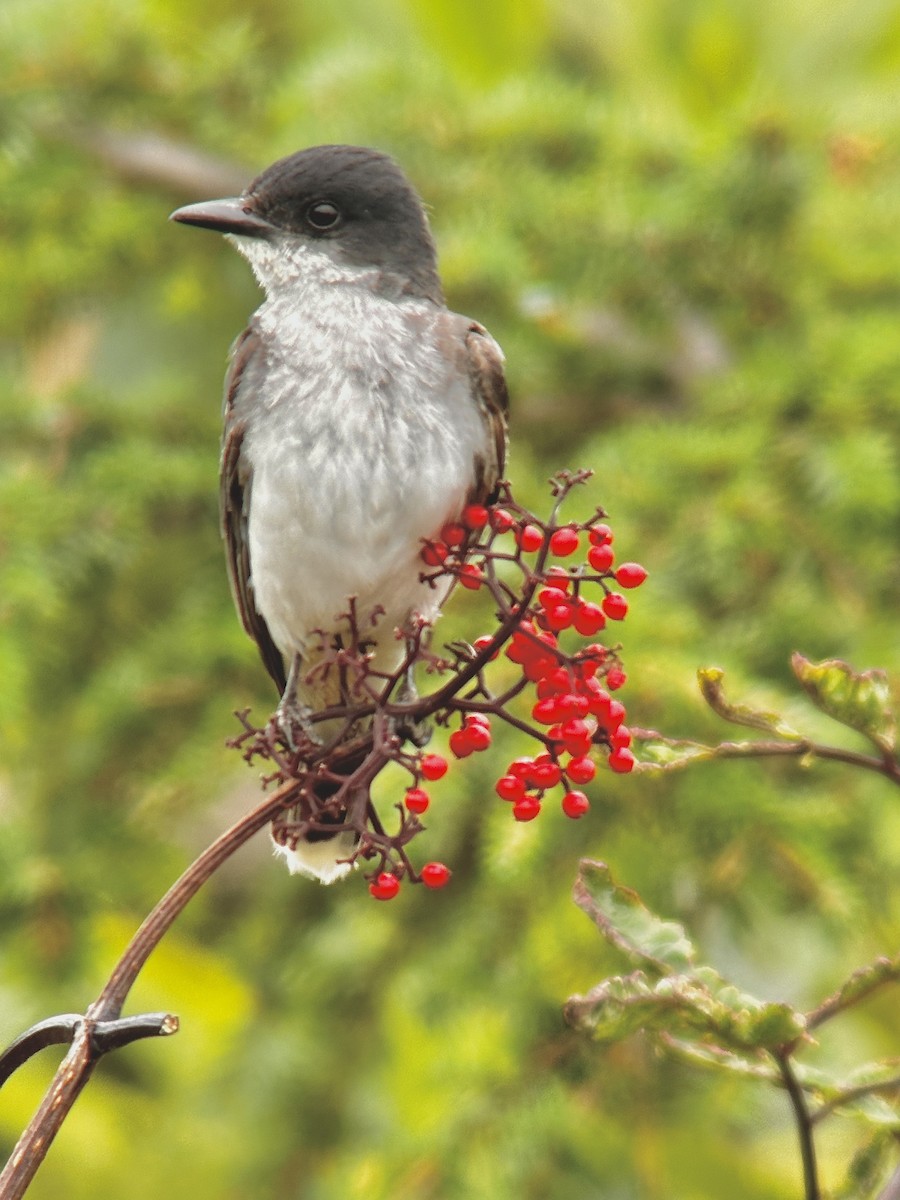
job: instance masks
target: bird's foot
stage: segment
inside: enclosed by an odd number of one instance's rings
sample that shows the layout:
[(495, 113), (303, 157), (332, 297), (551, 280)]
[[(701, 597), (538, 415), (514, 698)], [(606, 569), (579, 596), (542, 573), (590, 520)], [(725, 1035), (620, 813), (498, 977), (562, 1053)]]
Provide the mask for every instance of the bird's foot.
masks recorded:
[[(392, 719), (393, 730), (400, 739), (407, 740), (420, 749), (429, 743), (432, 735), (432, 722), (426, 718), (409, 715), (397, 714)], [(412, 705), (418, 700), (418, 694), (411, 671), (406, 675), (398, 694), (398, 700), (402, 703)]]
[(314, 711), (311, 707), (301, 704), (294, 695), (284, 694), (281, 699), (272, 719), (278, 733), (291, 752), (297, 753), (304, 741), (316, 748), (324, 743), (311, 720)]

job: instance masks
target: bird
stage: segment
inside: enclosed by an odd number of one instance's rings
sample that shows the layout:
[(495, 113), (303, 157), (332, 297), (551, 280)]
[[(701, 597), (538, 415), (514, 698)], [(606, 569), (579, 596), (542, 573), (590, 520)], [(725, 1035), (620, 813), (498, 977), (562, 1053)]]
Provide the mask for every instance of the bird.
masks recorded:
[[(264, 169), (239, 197), (190, 204), (170, 214), (176, 223), (219, 232), (247, 259), (265, 297), (232, 347), (225, 382), (219, 513), (236, 610), (280, 693), (278, 713), (317, 739), (320, 731), (309, 717), (342, 700), (335, 671), (314, 671), (323, 640), (345, 635), (350, 604), (364, 623), (374, 670), (396, 671), (406, 652), (401, 632), (415, 618), (433, 624), (453, 584), (452, 577), (429, 581), (423, 574), (422, 547), (469, 504), (492, 504), (506, 465), (509, 402), (502, 349), (481, 324), (447, 308), (438, 271), (436, 249), (422, 200), (394, 158), (378, 150), (351, 145), (320, 145), (299, 150)], [(291, 870), (328, 884), (348, 874), (358, 832), (320, 828), (275, 846)], [(369, 629), (368, 613), (382, 614)]]

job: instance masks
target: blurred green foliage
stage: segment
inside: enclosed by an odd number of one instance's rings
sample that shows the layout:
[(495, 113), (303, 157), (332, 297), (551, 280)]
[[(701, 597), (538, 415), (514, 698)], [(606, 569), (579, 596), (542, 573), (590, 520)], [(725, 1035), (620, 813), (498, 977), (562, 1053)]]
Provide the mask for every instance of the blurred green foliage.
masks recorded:
[[(190, 857), (253, 798), (255, 781), (223, 747), (235, 706), (272, 704), (265, 676), (231, 609), (215, 522), (219, 393), (226, 348), (258, 300), (248, 269), (219, 239), (166, 225), (168, 210), (203, 195), (203, 176), (242, 179), (299, 146), (335, 140), (375, 145), (396, 154), (430, 203), (450, 305), (485, 322), (505, 347), (514, 402), (512, 477), (521, 496), (540, 505), (546, 476), (561, 466), (595, 466), (592, 498), (610, 509), (623, 553), (652, 571), (624, 629), (632, 719), (670, 732), (713, 739), (722, 734), (695, 694), (695, 667), (715, 661), (763, 705), (785, 710), (789, 652), (899, 670), (900, 381), (897, 105), (900, 11), (893, 0), (497, 0), (350, 0), (339, 6), (248, 0), (6, 0), (0, 10), (0, 669), (0, 910), (2, 1035), (92, 999), (130, 931)], [(180, 1035), (106, 1058), (34, 1183), (34, 1197), (303, 1198), (719, 1198), (767, 1200), (799, 1194), (799, 1165), (784, 1097), (656, 1059), (640, 1039), (604, 1051), (563, 1025), (561, 1003), (615, 967), (569, 895), (579, 855), (602, 857), (653, 906), (678, 918), (732, 981), (764, 998), (810, 1007), (856, 966), (898, 945), (900, 812), (883, 781), (835, 768), (733, 762), (655, 781), (601, 777), (588, 819), (515, 827), (490, 790), (492, 768), (518, 751), (507, 736), (492, 761), (455, 770), (429, 814), (429, 852), (455, 867), (449, 890), (373, 905), (358, 881), (328, 890), (283, 875), (259, 839), (215, 878), (151, 961), (128, 1007), (179, 1011)], [(815, 1053), (840, 1066), (897, 1052), (896, 997), (874, 998)], [(3, 1089), (0, 1142), (10, 1147), (53, 1070), (49, 1051)], [(826, 1184), (836, 1189), (863, 1135), (839, 1121), (820, 1145)], [(166, 149), (148, 170), (128, 155), (152, 134), (210, 156), (179, 176)], [(443, 625), (448, 637), (481, 632), (467, 596)]]

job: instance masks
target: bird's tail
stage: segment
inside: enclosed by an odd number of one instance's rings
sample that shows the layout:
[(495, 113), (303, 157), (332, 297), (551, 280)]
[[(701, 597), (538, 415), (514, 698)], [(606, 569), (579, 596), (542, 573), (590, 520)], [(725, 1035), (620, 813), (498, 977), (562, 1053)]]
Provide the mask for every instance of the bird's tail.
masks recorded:
[[(275, 853), (285, 862), (290, 872), (319, 880), (322, 884), (330, 884), (346, 876), (352, 868), (348, 860), (360, 842), (358, 830), (345, 828), (349, 810), (360, 811), (368, 797), (368, 786), (363, 793), (359, 790), (350, 791), (342, 800), (339, 810), (313, 815), (318, 828), (307, 829), (301, 833), (296, 832), (310, 819), (310, 802), (305, 800), (273, 821), (272, 836)], [(315, 781), (313, 788), (315, 808), (334, 796), (342, 786), (342, 779), (324, 779)], [(364, 751), (341, 763), (341, 775), (346, 778), (359, 768), (365, 757)], [(332, 832), (330, 825), (337, 827)]]

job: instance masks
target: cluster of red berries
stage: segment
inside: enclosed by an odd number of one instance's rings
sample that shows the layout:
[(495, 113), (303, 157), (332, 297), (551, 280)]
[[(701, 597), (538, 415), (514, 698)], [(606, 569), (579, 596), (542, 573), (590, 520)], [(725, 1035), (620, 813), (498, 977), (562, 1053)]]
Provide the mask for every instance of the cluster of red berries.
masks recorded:
[[(640, 586), (648, 575), (641, 565), (630, 561), (615, 567), (612, 530), (599, 517), (585, 524), (545, 525), (510, 501), (506, 506), (467, 505), (458, 521), (447, 524), (422, 550), (422, 561), (437, 574), (453, 574), (463, 586), (474, 590), (486, 585), (498, 601), (498, 616), (507, 636), (484, 635), (471, 647), (480, 673), (502, 652), (521, 669), (523, 688), (534, 688), (529, 727), (543, 747), (535, 756), (515, 758), (495, 783), (495, 793), (510, 804), (514, 820), (527, 823), (538, 816), (549, 791), (559, 790), (562, 813), (575, 820), (589, 812), (590, 802), (580, 787), (592, 781), (598, 769), (591, 752), (602, 745), (611, 770), (628, 774), (635, 765), (624, 705), (614, 695), (627, 681), (615, 650), (593, 641), (583, 646), (571, 638), (590, 639), (628, 614), (628, 600), (622, 592)], [(494, 702), (482, 680), (481, 696), (452, 707), (462, 712), (462, 724), (449, 735), (449, 750), (457, 760), (487, 749), (492, 741), (491, 718), (506, 719), (506, 703)], [(414, 759), (415, 784), (407, 789), (403, 803), (409, 813), (420, 817), (430, 806), (430, 796), (421, 783), (440, 779), (449, 770), (448, 760), (431, 752)], [(399, 876), (384, 870), (369, 882), (372, 896), (389, 900), (400, 890)], [(418, 877), (430, 888), (442, 888), (452, 875), (443, 863), (428, 863)], [(521, 586), (515, 590), (499, 582), (496, 569), (499, 562), (515, 562), (521, 573)], [(568, 567), (552, 560), (569, 559), (584, 547), (584, 561)], [(513, 536), (516, 550), (506, 552), (497, 540), (507, 533)], [(591, 586), (601, 590), (596, 601), (583, 594)]]

